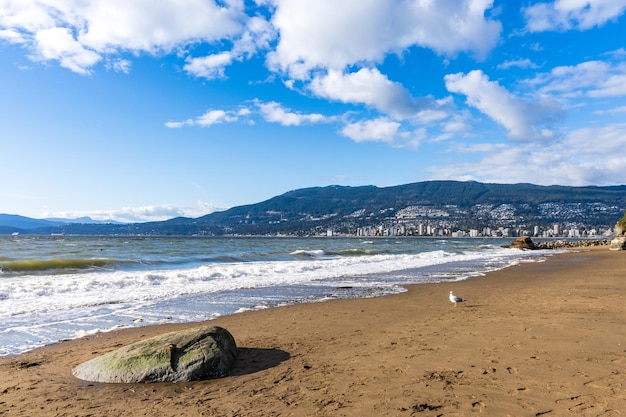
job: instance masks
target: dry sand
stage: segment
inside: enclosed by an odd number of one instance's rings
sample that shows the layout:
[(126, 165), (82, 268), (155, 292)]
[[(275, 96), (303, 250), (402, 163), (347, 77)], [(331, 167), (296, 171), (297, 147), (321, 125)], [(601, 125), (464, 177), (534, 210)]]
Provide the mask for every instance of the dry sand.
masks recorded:
[[(604, 247), (556, 256), (543, 263), (525, 264), (457, 283), (415, 285), (403, 294), (372, 299), (348, 300), (284, 307), (223, 317), (210, 323), (228, 328), (242, 350), (230, 377), (210, 381), (170, 384), (94, 384), (74, 379), (70, 370), (81, 362), (121, 346), (156, 334), (194, 325), (171, 325), (129, 329), (61, 343), (17, 356), (0, 358), (0, 416), (430, 416), (626, 416), (626, 252), (613, 252)], [(456, 308), (447, 300), (449, 289), (470, 300)]]

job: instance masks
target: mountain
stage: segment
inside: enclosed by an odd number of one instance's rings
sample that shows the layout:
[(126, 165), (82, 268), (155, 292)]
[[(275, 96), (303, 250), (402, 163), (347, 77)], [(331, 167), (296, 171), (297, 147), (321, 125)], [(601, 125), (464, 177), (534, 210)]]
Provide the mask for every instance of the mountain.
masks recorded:
[(34, 229), (45, 227), (53, 227), (58, 226), (63, 224), (62, 222), (50, 220), (39, 219), (35, 219), (18, 215), (6, 214), (0, 214), (0, 226), (25, 230)]
[(45, 218), (44, 220), (55, 222), (63, 224), (72, 224), (76, 223), (83, 224), (122, 224), (124, 223), (112, 220), (95, 220), (89, 217), (83, 217), (71, 219), (65, 218)]
[(79, 223), (80, 224), (95, 224), (112, 223), (108, 220), (107, 222), (94, 220), (88, 217), (83, 217), (75, 219), (54, 218), (38, 219), (31, 218), (19, 215), (9, 214), (0, 214), (0, 234), (9, 234), (15, 232), (22, 233), (38, 229), (47, 228), (54, 228), (69, 224)]
[(336, 186), (318, 187), (294, 190), (259, 203), (240, 206), (194, 219), (181, 217), (161, 222), (113, 225), (72, 224), (61, 227), (36, 229), (37, 233), (65, 232), (70, 234), (171, 235), (273, 235), (277, 234), (304, 235), (325, 234), (328, 229), (341, 233), (355, 235), (357, 228), (379, 228), (401, 227), (406, 230), (415, 230), (420, 224), (447, 230), (463, 230), (489, 228), (532, 228), (536, 226), (546, 229), (552, 228), (555, 223), (565, 227), (610, 229), (622, 215), (626, 206), (626, 186), (596, 187), (541, 186), (530, 184), (489, 184), (476, 182), (442, 181), (428, 181), (390, 187), (363, 186), (359, 187)]
[(621, 216), (626, 206), (626, 186), (596, 187), (541, 186), (530, 184), (489, 184), (476, 182), (440, 181), (428, 181), (390, 187), (363, 186), (359, 187), (330, 186), (295, 190), (257, 204), (242, 206), (196, 219), (196, 223), (210, 233), (221, 234), (273, 233), (308, 234), (323, 233), (329, 228), (342, 233), (354, 234), (357, 227), (374, 227), (405, 223), (402, 219), (447, 225), (452, 228), (466, 228), (529, 226), (533, 223), (547, 227), (559, 222), (593, 226), (612, 227)]

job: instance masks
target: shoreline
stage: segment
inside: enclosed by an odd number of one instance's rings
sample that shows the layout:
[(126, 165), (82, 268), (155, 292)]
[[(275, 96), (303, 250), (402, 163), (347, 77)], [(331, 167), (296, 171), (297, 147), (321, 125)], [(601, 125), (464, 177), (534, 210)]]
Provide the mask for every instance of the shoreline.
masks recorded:
[[(59, 416), (63, 415), (226, 416), (292, 416), (467, 415), (561, 415), (568, 412), (580, 415), (618, 415), (626, 406), (626, 370), (626, 341), (622, 341), (625, 327), (626, 254), (603, 246), (550, 255), (545, 262), (524, 263), (457, 282), (406, 285), (407, 292), (375, 298), (331, 300), (320, 303), (298, 304), (220, 317), (203, 324), (223, 326), (233, 334), (241, 352), (230, 377), (209, 381), (172, 384), (95, 384), (77, 380), (71, 374), (72, 367), (120, 346), (161, 333), (197, 326), (201, 323), (168, 324), (126, 329), (62, 342), (14, 356), (0, 357), (0, 416)], [(455, 307), (446, 299), (450, 289), (470, 301)]]
[[(286, 304), (316, 301), (320, 299), (368, 297), (404, 291), (401, 287), (410, 283), (461, 278), (454, 270), (462, 270), (464, 277), (503, 267), (519, 258), (542, 257), (542, 253), (524, 252), (502, 248), (507, 241), (490, 241), (483, 239), (468, 241), (456, 239), (451, 244), (439, 239), (429, 239), (423, 242), (392, 239), (373, 241), (338, 239), (314, 241), (303, 239), (288, 242), (263, 239), (249, 244), (230, 239), (224, 246), (218, 239), (206, 243), (211, 254), (206, 258), (204, 245), (192, 241), (150, 240), (134, 243), (97, 240), (70, 240), (64, 241), (63, 246), (86, 248), (73, 258), (50, 260), (45, 253), (57, 251), (57, 244), (27, 245), (34, 255), (14, 253), (7, 257), (15, 260), (5, 266), (20, 265), (25, 271), (6, 274), (7, 280), (0, 280), (0, 309), (6, 320), (0, 328), (0, 356), (15, 355), (59, 341), (128, 327), (207, 320), (249, 309), (256, 310)], [(128, 248), (146, 253), (138, 263), (136, 254), (127, 259), (121, 253)], [(95, 267), (94, 259), (102, 260), (108, 265)], [(92, 249), (106, 247), (106, 252)], [(177, 250), (185, 251), (181, 259)]]

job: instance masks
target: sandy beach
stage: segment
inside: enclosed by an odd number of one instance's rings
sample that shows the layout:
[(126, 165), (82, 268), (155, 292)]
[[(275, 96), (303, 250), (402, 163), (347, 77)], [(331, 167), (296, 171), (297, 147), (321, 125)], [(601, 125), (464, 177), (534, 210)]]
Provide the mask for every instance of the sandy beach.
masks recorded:
[[(525, 264), (456, 283), (415, 285), (403, 294), (370, 299), (341, 300), (276, 308), (224, 317), (209, 322), (229, 329), (241, 350), (230, 377), (215, 380), (172, 384), (93, 384), (72, 377), (72, 368), (93, 357), (150, 336), (199, 324), (167, 325), (122, 330), (64, 342), (16, 356), (0, 358), (0, 416), (466, 416), (618, 416), (626, 413), (626, 253), (599, 247), (550, 257), (546, 262)], [(455, 307), (447, 300), (450, 289), (469, 300)]]

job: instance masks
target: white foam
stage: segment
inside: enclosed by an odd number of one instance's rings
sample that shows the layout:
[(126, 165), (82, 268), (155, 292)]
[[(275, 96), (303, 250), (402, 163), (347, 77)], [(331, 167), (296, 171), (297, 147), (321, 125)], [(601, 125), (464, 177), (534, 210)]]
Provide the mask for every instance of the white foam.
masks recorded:
[[(245, 262), (212, 264), (186, 269), (139, 271), (92, 272), (80, 274), (37, 276), (23, 276), (12, 278), (3, 278), (0, 282), (0, 294), (4, 295), (0, 308), (0, 318), (7, 318), (26, 314), (45, 313), (109, 304), (141, 303), (183, 295), (285, 285), (300, 285), (341, 278), (341, 282), (346, 282), (346, 277), (387, 273), (449, 263), (477, 261), (509, 256), (512, 263), (519, 254), (496, 250), (455, 254), (442, 251), (437, 251), (408, 255), (378, 255), (355, 257), (340, 257), (328, 259), (310, 259), (298, 261)], [(357, 286), (360, 281), (356, 280), (352, 283)]]
[[(537, 254), (508, 249), (490, 249), (460, 253), (454, 253), (441, 250), (414, 254), (387, 254), (326, 257), (316, 250), (298, 260), (218, 263), (213, 263), (191, 268), (145, 270), (141, 271), (105, 271), (51, 275), (24, 275), (12, 277), (3, 277), (0, 281), (0, 332), (3, 345), (0, 354), (17, 353), (24, 350), (24, 346), (34, 347), (63, 338), (83, 336), (124, 326), (142, 325), (166, 321), (217, 317), (221, 314), (268, 308), (267, 300), (261, 298), (269, 295), (274, 305), (283, 303), (292, 296), (286, 288), (308, 286), (371, 288), (389, 288), (419, 279), (423, 282), (432, 281), (433, 277), (421, 277), (414, 271), (428, 268), (441, 270), (440, 279), (462, 279), (467, 275), (445, 276), (457, 264), (468, 264), (468, 274), (482, 274), (491, 268), (498, 269), (532, 255), (536, 258)], [(162, 304), (181, 296), (198, 298), (196, 309), (173, 301), (164, 308)], [(246, 298), (250, 290), (264, 292), (254, 300)], [(227, 309), (211, 310), (211, 303), (229, 304)], [(148, 307), (159, 304), (158, 312)], [(323, 293), (312, 301), (324, 299)]]

